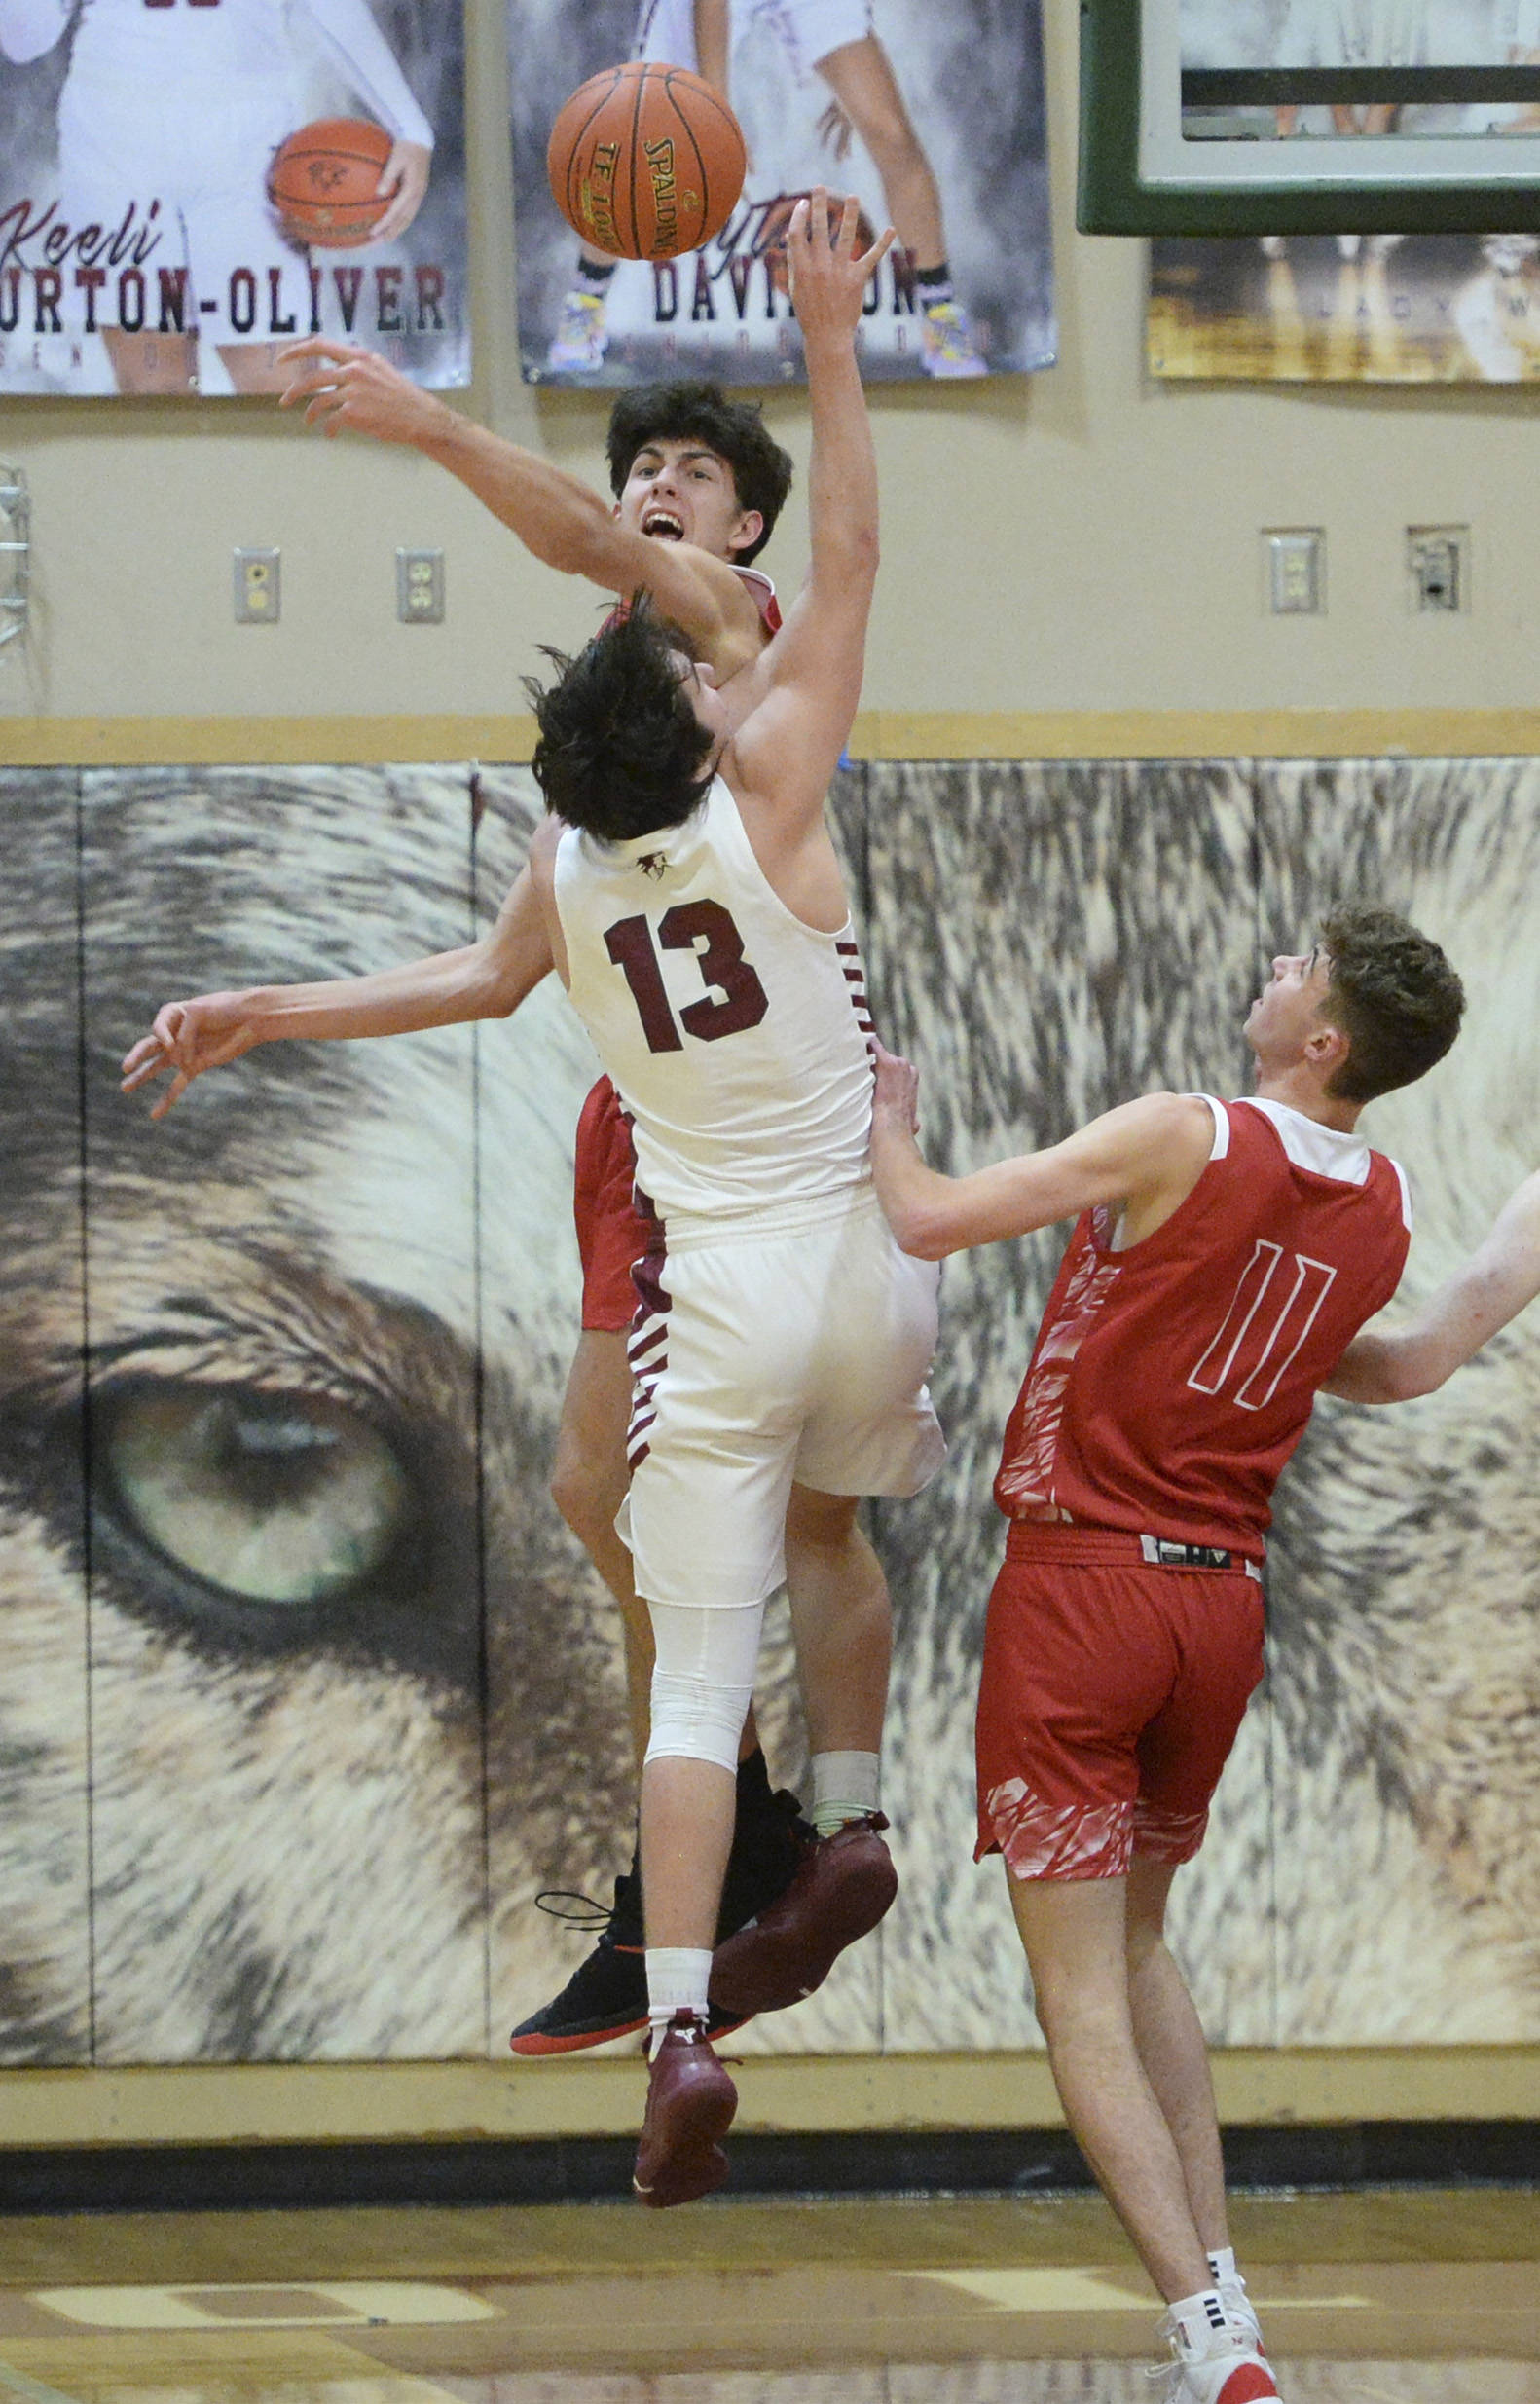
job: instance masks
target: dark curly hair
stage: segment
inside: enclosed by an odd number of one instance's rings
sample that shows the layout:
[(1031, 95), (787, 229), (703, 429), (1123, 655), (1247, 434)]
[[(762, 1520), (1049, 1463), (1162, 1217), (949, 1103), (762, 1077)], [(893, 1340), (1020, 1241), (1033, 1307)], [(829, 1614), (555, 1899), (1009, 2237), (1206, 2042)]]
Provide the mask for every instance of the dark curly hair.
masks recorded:
[(1448, 1053), (1458, 1032), (1465, 1004), (1462, 982), (1440, 946), (1387, 907), (1354, 904), (1338, 908), (1322, 922), (1318, 941), (1331, 966), (1324, 1015), (1349, 1038), (1350, 1053), (1326, 1089), (1331, 1097), (1361, 1103), (1418, 1079)]
[(687, 641), (642, 599), (623, 616), (617, 615), (575, 656), (541, 647), (558, 673), (548, 687), (530, 678), (524, 683), (539, 730), (532, 765), (549, 809), (567, 822), (607, 841), (621, 841), (681, 824), (704, 799), (711, 785), (716, 737), (697, 717), (681, 676), (680, 654), (688, 658)]
[(759, 404), (728, 399), (719, 384), (703, 380), (680, 380), (622, 391), (611, 412), (606, 446), (612, 492), (619, 499), (639, 452), (649, 443), (673, 439), (698, 442), (729, 464), (740, 508), (759, 512), (764, 524), (756, 540), (734, 555), (736, 564), (750, 564), (768, 541), (791, 485), (792, 462), (764, 426)]

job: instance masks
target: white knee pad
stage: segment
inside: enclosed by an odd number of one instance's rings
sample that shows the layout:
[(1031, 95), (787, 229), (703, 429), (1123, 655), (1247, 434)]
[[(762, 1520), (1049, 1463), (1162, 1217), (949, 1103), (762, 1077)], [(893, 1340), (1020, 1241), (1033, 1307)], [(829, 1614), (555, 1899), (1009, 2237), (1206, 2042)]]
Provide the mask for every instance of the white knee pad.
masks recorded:
[(666, 1757), (703, 1759), (735, 1773), (743, 1725), (752, 1695), (764, 1609), (762, 1602), (746, 1607), (704, 1608), (649, 1603), (657, 1655), (651, 1684), (651, 1727), (645, 1761)]

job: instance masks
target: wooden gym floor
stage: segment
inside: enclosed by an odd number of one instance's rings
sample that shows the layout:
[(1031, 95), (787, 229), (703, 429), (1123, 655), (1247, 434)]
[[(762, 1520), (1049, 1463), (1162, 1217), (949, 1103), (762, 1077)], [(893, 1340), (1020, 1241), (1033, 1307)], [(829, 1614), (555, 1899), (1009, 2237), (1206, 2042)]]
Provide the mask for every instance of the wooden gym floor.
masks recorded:
[[(720, 2201), (655, 2216), (623, 2204), (0, 2219), (0, 2404), (1144, 2404), (1156, 2307), (1100, 2200), (1076, 2198)], [(1285, 2398), (1297, 2404), (1540, 2404), (1540, 2194), (1492, 2190), (1243, 2196), (1234, 2203), (1234, 2240), (1263, 2313)]]

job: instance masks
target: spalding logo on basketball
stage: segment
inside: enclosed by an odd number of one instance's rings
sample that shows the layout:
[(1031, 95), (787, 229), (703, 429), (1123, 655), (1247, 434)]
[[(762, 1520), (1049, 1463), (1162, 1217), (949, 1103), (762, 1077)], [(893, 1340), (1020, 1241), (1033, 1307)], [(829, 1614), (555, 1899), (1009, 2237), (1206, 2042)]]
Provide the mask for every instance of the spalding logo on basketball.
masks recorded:
[(607, 255), (647, 260), (671, 259), (704, 245), (725, 225), (741, 194), (747, 163), (743, 135), (731, 108), (704, 79), (684, 68), (653, 62), (631, 62), (594, 75), (564, 104), (551, 132), (547, 165), (552, 191), (567, 220), (585, 242)]
[(390, 196), (380, 196), (376, 187), (393, 146), (391, 134), (370, 121), (330, 118), (309, 124), (286, 138), (274, 153), (267, 176), (267, 195), (289, 240), (306, 246), (353, 248), (367, 243), (390, 203)]

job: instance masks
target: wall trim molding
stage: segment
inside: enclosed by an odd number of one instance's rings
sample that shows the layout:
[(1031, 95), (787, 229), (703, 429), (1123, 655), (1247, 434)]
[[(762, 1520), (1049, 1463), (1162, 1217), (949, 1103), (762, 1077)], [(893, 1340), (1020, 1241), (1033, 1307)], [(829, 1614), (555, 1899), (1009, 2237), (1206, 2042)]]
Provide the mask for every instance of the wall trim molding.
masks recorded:
[[(625, 2136), (543, 2139), (81, 2147), (0, 2149), (0, 2215), (314, 2210), (363, 2205), (512, 2207), (629, 2200), (636, 2140), (635, 2128)], [(989, 2131), (743, 2134), (733, 2130), (732, 2185), (736, 2198), (1008, 2197), (1018, 2201), (1088, 2191), (1093, 2180), (1069, 2132), (1017, 2127)], [(1540, 2183), (1540, 2121), (1507, 2121), (1229, 2127), (1223, 2132), (1226, 2172), (1231, 2191), (1433, 2189), (1444, 2193), (1479, 2186), (1525, 2189)]]
[[(1540, 756), (1540, 710), (1408, 710), (1354, 711), (968, 713), (868, 712), (858, 718), (849, 748), (854, 758), (902, 761), (1286, 758), (1482, 758)], [(527, 763), (535, 732), (530, 716), (43, 718), (0, 715), (0, 764), (24, 766), (259, 765), (422, 763), (480, 760), (498, 764)]]
[[(14, 2068), (0, 2071), (0, 2130), (5, 2148), (456, 2140), (617, 2136), (635, 2132), (643, 2101), (642, 2060), (634, 2053), (622, 2058), (439, 2062), (187, 2065), (112, 2068)], [(1540, 2045), (1220, 2051), (1213, 2057), (1221, 2119), (1242, 2126), (1533, 2120), (1540, 2095)], [(735, 2066), (741, 2099), (740, 2133), (986, 2130), (1061, 2127), (1062, 2118), (1043, 2053), (967, 2054), (748, 2056)]]

